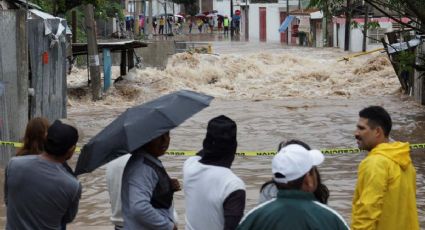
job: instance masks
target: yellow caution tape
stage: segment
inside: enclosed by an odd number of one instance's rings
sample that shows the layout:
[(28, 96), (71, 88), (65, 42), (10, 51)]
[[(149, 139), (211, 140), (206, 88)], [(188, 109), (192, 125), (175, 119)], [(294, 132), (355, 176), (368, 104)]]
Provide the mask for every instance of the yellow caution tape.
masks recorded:
[(0, 141), (0, 146), (8, 146), (18, 148), (23, 146), (23, 143), (16, 142)]
[[(360, 149), (356, 148), (338, 148), (336, 149), (321, 149), (321, 152), (326, 155), (343, 154), (360, 153), (361, 151)], [(274, 156), (276, 153), (276, 151), (239, 151), (235, 154), (238, 156)], [(198, 151), (191, 151), (193, 150), (186, 151), (174, 150), (170, 150), (166, 152), (167, 155), (176, 156), (195, 156)], [(18, 148), (23, 146), (23, 144), (18, 142), (0, 141), (0, 146), (8, 146)], [(413, 149), (425, 149), (425, 143), (421, 143), (417, 144), (410, 144), (410, 148)], [(81, 148), (77, 146), (76, 151), (76, 152), (80, 152)]]
[(384, 50), (384, 48), (379, 48), (377, 49), (376, 49), (364, 52), (357, 53), (349, 56), (344, 57), (337, 61), (348, 61), (352, 58), (360, 56), (365, 55), (376, 52)]

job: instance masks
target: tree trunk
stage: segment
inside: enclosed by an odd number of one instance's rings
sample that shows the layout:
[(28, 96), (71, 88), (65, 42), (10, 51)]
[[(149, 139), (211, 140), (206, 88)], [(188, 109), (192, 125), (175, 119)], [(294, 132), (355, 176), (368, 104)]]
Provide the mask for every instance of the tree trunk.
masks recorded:
[(100, 67), (98, 51), (97, 42), (95, 33), (93, 5), (87, 4), (85, 8), (85, 22), (87, 30), (87, 42), (89, 62), (90, 70), (89, 68), (91, 78), (92, 100), (101, 100), (101, 88)]
[[(421, 71), (419, 71), (415, 69), (414, 72), (414, 78), (413, 95), (416, 101), (423, 105), (425, 105), (425, 77), (421, 76), (421, 75), (425, 74), (425, 72)], [(425, 65), (425, 63), (418, 57), (425, 55), (425, 43), (422, 43), (417, 47), (416, 52), (416, 65)]]

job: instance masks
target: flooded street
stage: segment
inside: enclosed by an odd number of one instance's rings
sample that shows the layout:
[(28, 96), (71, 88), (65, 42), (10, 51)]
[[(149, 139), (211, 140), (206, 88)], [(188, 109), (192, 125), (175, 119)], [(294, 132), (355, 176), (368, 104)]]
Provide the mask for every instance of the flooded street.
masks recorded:
[[(400, 84), (390, 64), (384, 55), (375, 54), (354, 59), (346, 63), (337, 60), (348, 54), (335, 49), (289, 48), (276, 44), (230, 43), (214, 42), (212, 51), (219, 55), (178, 54), (171, 57), (167, 67), (163, 70), (149, 68), (132, 72), (114, 87), (106, 96), (104, 101), (91, 103), (83, 71), (74, 71), (74, 75), (69, 78), (69, 95), (68, 118), (76, 123), (84, 133), (80, 145), (85, 143), (128, 107), (178, 89), (189, 89), (215, 96), (211, 106), (200, 112), (172, 131), (170, 149), (175, 150), (200, 150), (208, 122), (213, 117), (223, 114), (235, 120), (238, 126), (238, 149), (251, 151), (275, 150), (280, 141), (292, 139), (301, 139), (314, 148), (322, 148), (357, 147), (353, 135), (358, 117), (358, 111), (369, 105), (380, 105), (387, 109), (393, 120), (392, 139), (414, 143), (425, 143), (425, 107), (419, 105), (400, 93)], [(357, 166), (364, 157), (365, 153), (353, 154), (327, 155), (325, 161), (319, 168), (323, 180), (330, 190), (329, 206), (340, 212), (345, 219), (350, 222), (352, 196), (357, 176)], [(103, 166), (92, 173), (78, 177), (83, 185), (83, 192), (78, 215), (68, 229), (113, 229), (109, 220), (110, 212), (109, 197), (106, 189), (105, 170)], [(262, 184), (271, 178), (271, 157), (237, 157), (231, 168), (244, 180), (247, 190), (247, 200), (246, 213), (257, 204), (259, 191)], [(425, 229), (425, 149), (412, 151), (412, 159), (417, 171), (417, 202), (421, 227)], [(162, 159), (171, 177), (177, 177), (182, 184), (182, 166), (187, 157), (181, 156), (163, 156)], [(179, 217), (179, 227), (184, 230), (184, 200), (183, 191), (175, 193), (175, 204)], [(5, 208), (2, 204), (0, 223), (1, 228), (5, 223)], [(71, 165), (75, 165), (78, 155), (71, 160)], [(1, 181), (5, 177), (0, 175)]]

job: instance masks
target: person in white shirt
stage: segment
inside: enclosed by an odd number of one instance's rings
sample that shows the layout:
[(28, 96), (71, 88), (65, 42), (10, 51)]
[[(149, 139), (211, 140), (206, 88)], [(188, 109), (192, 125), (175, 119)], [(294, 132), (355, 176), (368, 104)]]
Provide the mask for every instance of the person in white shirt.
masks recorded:
[(209, 121), (206, 136), (203, 142), (203, 149), (195, 156), (188, 159), (184, 162), (183, 175), (186, 211), (186, 230), (196, 230), (200, 229), (207, 230), (234, 230), (243, 216), (246, 195), (244, 182), (231, 171), (231, 166), (234, 160), (237, 146), (236, 133), (237, 132), (236, 123), (228, 117), (221, 115)]
[(106, 170), (106, 177), (107, 187), (110, 199), (111, 208), (112, 214), (110, 218), (111, 222), (115, 225), (115, 230), (123, 229), (124, 223), (122, 215), (121, 188), (123, 171), (127, 162), (131, 156), (131, 154), (126, 154), (108, 163)]

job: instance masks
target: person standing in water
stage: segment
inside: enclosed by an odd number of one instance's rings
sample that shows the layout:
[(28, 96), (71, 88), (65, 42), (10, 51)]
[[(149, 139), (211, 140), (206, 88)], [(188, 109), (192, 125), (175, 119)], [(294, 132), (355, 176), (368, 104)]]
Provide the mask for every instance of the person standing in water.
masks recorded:
[(23, 146), (17, 150), (16, 156), (32, 155), (36, 155), (41, 154), (44, 150), (44, 145), (46, 138), (48, 129), (50, 125), (48, 120), (43, 117), (35, 117), (28, 122), (25, 132), (23, 140)]
[(132, 155), (126, 164), (122, 178), (121, 199), (124, 224), (124, 229), (129, 230), (138, 229), (143, 230), (147, 229), (164, 230), (168, 230), (177, 229), (173, 211), (173, 193), (180, 190), (180, 186), (177, 179), (171, 179), (166, 171), (159, 158), (165, 154), (170, 142), (170, 134), (167, 132), (157, 137), (133, 152)]
[[(259, 204), (261, 204), (272, 199), (276, 198), (278, 191), (277, 184), (273, 179), (263, 184), (260, 190)], [(321, 181), (321, 177), (317, 167), (314, 167), (315, 172), (317, 176), (318, 184), (316, 190), (313, 192), (316, 199), (323, 204), (327, 204), (329, 197), (329, 191), (326, 185), (324, 185)], [(300, 145), (306, 149), (311, 150), (310, 146), (303, 142), (299, 140), (294, 139), (286, 142), (281, 142), (278, 147), (278, 152), (284, 147), (291, 144), (296, 144)]]
[(317, 189), (318, 184), (318, 180), (315, 168), (324, 161), (324, 155), (318, 150), (308, 150), (301, 145), (297, 144), (291, 144), (282, 148), (274, 157), (272, 161), (272, 167), (273, 179), (279, 191), (276, 198), (259, 205), (250, 211), (242, 220), (237, 229), (242, 230), (302, 230), (306, 229), (327, 230), (348, 230), (349, 228), (345, 221), (338, 213), (327, 206), (317, 201), (314, 194)]
[(236, 123), (228, 117), (222, 115), (210, 120), (208, 124), (206, 137), (203, 142), (203, 148), (198, 154), (198, 156), (191, 157), (185, 161), (183, 169), (184, 190), (185, 194), (186, 214), (186, 230), (232, 230), (236, 228), (244, 213), (246, 195), (244, 182), (232, 172), (231, 167), (235, 157), (237, 146), (236, 132), (237, 133)]
[(72, 175), (67, 170), (63, 165), (74, 153), (78, 139), (78, 132), (76, 128), (56, 120), (49, 128), (47, 134), (44, 151), (40, 154), (36, 155), (29, 155), (14, 157), (9, 161), (5, 174), (5, 203), (7, 207), (7, 218), (6, 229), (63, 229), (66, 223), (70, 223), (76, 216), (82, 188), (78, 180)]
[(369, 152), (365, 159), (361, 162), (358, 168), (358, 177), (352, 204), (352, 222), (351, 226), (353, 230), (367, 229), (374, 230), (397, 230), (404, 229), (415, 230), (419, 229), (418, 216), (416, 202), (416, 172), (410, 157), (410, 152), (409, 143), (397, 142), (390, 142), (389, 136), (392, 128), (392, 121), (390, 116), (386, 110), (379, 106), (370, 106), (360, 111), (355, 136), (359, 148)]

